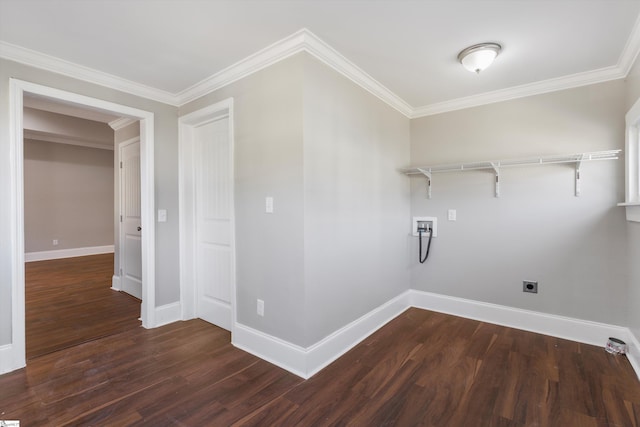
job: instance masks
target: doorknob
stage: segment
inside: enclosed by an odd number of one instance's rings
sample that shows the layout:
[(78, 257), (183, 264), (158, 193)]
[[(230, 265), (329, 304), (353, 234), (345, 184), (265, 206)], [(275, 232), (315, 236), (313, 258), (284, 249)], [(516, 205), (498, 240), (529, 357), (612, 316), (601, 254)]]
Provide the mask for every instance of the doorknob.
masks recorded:
[(137, 231), (141, 231), (142, 229), (141, 225), (140, 227), (139, 225), (137, 228)]

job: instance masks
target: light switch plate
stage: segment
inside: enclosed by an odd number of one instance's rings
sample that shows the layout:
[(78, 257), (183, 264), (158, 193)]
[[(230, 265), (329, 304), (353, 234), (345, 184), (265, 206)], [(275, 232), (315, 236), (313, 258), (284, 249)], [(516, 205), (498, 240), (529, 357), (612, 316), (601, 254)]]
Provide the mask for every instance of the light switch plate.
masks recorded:
[(457, 211), (454, 209), (449, 209), (448, 212), (448, 220), (451, 221), (456, 221), (457, 219)]
[(165, 209), (159, 209), (158, 212), (158, 222), (166, 222), (167, 220), (167, 210)]
[(274, 198), (269, 196), (265, 198), (265, 212), (268, 213), (273, 213), (274, 209)]

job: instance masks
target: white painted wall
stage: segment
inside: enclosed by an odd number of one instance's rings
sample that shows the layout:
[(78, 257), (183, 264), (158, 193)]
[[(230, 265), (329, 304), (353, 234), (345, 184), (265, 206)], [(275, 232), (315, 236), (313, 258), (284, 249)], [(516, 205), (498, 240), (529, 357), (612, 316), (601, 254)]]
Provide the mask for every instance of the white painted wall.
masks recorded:
[[(412, 215), (438, 217), (438, 237), (434, 239), (429, 260), (423, 266), (417, 263), (417, 237), (413, 242), (411, 288), (542, 312), (619, 325), (627, 324), (627, 228), (623, 209), (615, 206), (624, 196), (624, 160), (584, 163), (582, 170), (582, 197), (574, 197), (574, 169), (570, 166), (543, 166), (503, 169), (501, 173), (501, 198), (494, 198), (493, 174), (489, 171), (439, 174), (433, 178), (433, 199), (425, 199), (425, 179), (411, 178)], [(514, 158), (624, 148), (624, 107), (625, 85), (622, 80), (531, 97), (413, 120), (411, 124), (411, 164), (436, 164)], [(539, 280), (539, 294), (522, 293), (522, 280)], [(457, 209), (457, 222), (447, 221), (447, 209)]]
[[(169, 213), (169, 221), (156, 229), (156, 305), (160, 306), (179, 300), (178, 247), (178, 203), (177, 108), (81, 81), (6, 60), (0, 58), (0, 200), (10, 200), (11, 188), (11, 158), (9, 138), (9, 79), (12, 77), (145, 110), (155, 113), (155, 197), (156, 205), (165, 207)], [(11, 343), (11, 245), (3, 243), (10, 242), (11, 204), (2, 202), (0, 206), (0, 282), (0, 345)]]
[(409, 163), (409, 120), (371, 94), (312, 57), (305, 55), (304, 83), (304, 252), (305, 320), (307, 327), (304, 345), (309, 346), (395, 297), (408, 289), (409, 275), (407, 260), (407, 233), (409, 225), (409, 179), (397, 171)]

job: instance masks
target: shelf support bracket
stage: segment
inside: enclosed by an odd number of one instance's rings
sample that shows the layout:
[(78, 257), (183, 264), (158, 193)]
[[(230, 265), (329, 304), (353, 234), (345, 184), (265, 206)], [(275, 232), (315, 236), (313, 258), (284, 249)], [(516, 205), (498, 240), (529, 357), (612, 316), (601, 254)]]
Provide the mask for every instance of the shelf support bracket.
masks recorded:
[(581, 195), (581, 170), (582, 162), (585, 158), (586, 154), (582, 154), (577, 160), (575, 164), (575, 196), (578, 197)]
[(431, 200), (432, 192), (432, 176), (431, 169), (426, 169), (418, 168), (419, 171), (426, 177), (427, 181), (427, 198)]
[(496, 198), (500, 197), (500, 175), (499, 164), (495, 163), (492, 162), (491, 165), (494, 171), (495, 175), (495, 196)]

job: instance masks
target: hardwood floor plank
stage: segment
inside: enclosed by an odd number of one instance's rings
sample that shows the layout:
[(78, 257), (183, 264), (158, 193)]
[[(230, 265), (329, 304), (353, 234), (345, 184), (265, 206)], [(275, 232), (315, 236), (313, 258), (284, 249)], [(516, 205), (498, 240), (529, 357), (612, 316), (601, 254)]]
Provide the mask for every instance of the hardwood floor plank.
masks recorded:
[(409, 360), (400, 367), (391, 381), (389, 381), (380, 388), (369, 398), (369, 402), (358, 411), (354, 415), (347, 425), (357, 426), (360, 425), (395, 425), (395, 421), (414, 384), (411, 380), (424, 362), (417, 362)]
[(281, 397), (250, 413), (232, 424), (232, 427), (247, 426), (269, 426), (292, 425), (297, 425), (294, 423), (289, 424), (289, 417), (300, 407), (283, 397)]
[(78, 413), (73, 417), (65, 419), (57, 418), (56, 421), (62, 425), (75, 425), (79, 426), (90, 425), (105, 425), (107, 424), (116, 425), (124, 419), (129, 422), (119, 425), (131, 425), (144, 420), (143, 416), (139, 413), (138, 408), (155, 402), (168, 400), (187, 383), (183, 379), (178, 377), (169, 377), (148, 387), (134, 390), (129, 393), (125, 393), (103, 405), (90, 408), (84, 412)]
[(25, 263), (26, 355), (30, 359), (84, 342), (139, 327), (140, 301), (124, 294), (110, 289), (113, 272), (113, 253), (89, 256)]
[[(231, 345), (229, 332), (197, 319), (148, 330), (138, 326), (30, 359), (26, 368), (0, 376), (0, 415), (6, 419), (18, 419), (28, 426), (373, 426), (534, 426), (565, 427), (613, 426), (640, 427), (640, 384), (626, 357), (609, 355), (605, 349), (424, 310), (409, 309), (309, 380), (303, 380)], [(63, 291), (52, 289), (50, 305), (62, 307), (70, 301)], [(46, 299), (46, 288), (38, 297)], [(81, 311), (82, 304), (71, 305)]]

